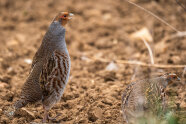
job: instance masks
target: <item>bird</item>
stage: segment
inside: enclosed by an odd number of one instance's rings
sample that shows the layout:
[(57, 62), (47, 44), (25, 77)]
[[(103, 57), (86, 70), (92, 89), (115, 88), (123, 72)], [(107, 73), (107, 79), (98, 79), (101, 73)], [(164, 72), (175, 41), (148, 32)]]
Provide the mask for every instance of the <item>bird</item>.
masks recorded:
[(165, 90), (167, 86), (168, 85), (174, 82), (180, 81), (180, 78), (174, 73), (167, 73), (161, 76), (148, 79), (141, 80), (134, 82), (130, 83), (125, 90), (122, 97), (122, 109), (123, 117), (127, 123), (134, 123), (135, 119), (142, 117), (149, 113), (158, 114), (159, 111), (164, 111), (166, 107), (166, 101)]
[(9, 115), (14, 115), (15, 111), (25, 106), (29, 103), (33, 104), (39, 101), (41, 101), (43, 106), (44, 111), (43, 122), (45, 122), (51, 119), (51, 117), (49, 117), (49, 112), (52, 107), (60, 100), (68, 81), (70, 73), (70, 68), (71, 64), (70, 57), (67, 47), (65, 39), (65, 33), (66, 31), (65, 26), (72, 18), (74, 14), (67, 12), (59, 12), (55, 17), (49, 27), (43, 38), (42, 42), (33, 59), (29, 75), (27, 79), (22, 88), (22, 90), (20, 94), (20, 98), (12, 105), (12, 111), (9, 112)]

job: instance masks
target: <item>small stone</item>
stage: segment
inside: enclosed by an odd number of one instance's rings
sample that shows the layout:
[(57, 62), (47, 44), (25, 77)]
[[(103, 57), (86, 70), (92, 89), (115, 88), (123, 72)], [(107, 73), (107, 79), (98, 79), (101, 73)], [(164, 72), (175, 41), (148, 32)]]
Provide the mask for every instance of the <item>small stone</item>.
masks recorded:
[(90, 59), (89, 58), (85, 56), (81, 56), (81, 60), (88, 62), (89, 62), (92, 60)]
[(24, 108), (19, 109), (16, 113), (16, 115), (19, 115), (25, 117), (30, 120), (36, 119), (35, 118), (34, 113), (31, 112)]
[(101, 118), (103, 113), (102, 109), (98, 107), (94, 110), (95, 115), (97, 118)]
[(13, 101), (14, 93), (9, 91), (10, 92), (7, 92), (5, 96), (2, 97), (3, 100), (8, 100), (6, 101), (12, 102)]
[(108, 118), (112, 117), (111, 113), (109, 111), (105, 111), (104, 114), (105, 117)]
[(117, 71), (118, 69), (117, 63), (116, 65), (114, 62), (110, 62), (108, 66), (107, 64), (106, 71)]
[(30, 59), (24, 59), (24, 62), (28, 64), (31, 64), (32, 62), (32, 60)]
[(89, 112), (88, 115), (88, 117), (89, 121), (94, 122), (98, 119), (93, 112)]
[(102, 103), (106, 104), (111, 106), (112, 105), (112, 101), (110, 99), (106, 98), (103, 100), (102, 99)]
[(8, 43), (7, 41), (7, 46), (13, 47), (14, 46), (18, 45), (18, 41), (14, 39), (10, 40)]
[(25, 37), (23, 34), (17, 34), (16, 37), (17, 40), (21, 42), (24, 42), (26, 38)]
[(2, 76), (4, 77), (0, 77), (0, 81), (5, 83), (9, 84), (11, 80), (11, 77), (9, 76)]
[(110, 13), (107, 13), (103, 15), (103, 19), (106, 20), (112, 19), (110, 18), (112, 17)]
[(16, 75), (16, 71), (11, 67), (10, 67), (7, 69), (7, 73), (12, 76), (15, 75)]
[(0, 81), (0, 89), (8, 87), (8, 84), (4, 83), (1, 83)]

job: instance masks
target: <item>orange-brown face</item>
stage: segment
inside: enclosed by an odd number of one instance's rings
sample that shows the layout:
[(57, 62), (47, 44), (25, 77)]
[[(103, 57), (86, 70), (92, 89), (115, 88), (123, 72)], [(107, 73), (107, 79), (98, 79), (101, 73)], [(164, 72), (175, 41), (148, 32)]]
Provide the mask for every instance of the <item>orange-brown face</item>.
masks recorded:
[(64, 26), (65, 26), (70, 19), (72, 19), (72, 18), (74, 14), (66, 12), (61, 12), (55, 17), (54, 21), (59, 21), (63, 27)]
[(169, 73), (168, 75), (167, 73), (167, 79), (172, 82), (180, 81), (181, 80), (177, 75), (173, 73)]

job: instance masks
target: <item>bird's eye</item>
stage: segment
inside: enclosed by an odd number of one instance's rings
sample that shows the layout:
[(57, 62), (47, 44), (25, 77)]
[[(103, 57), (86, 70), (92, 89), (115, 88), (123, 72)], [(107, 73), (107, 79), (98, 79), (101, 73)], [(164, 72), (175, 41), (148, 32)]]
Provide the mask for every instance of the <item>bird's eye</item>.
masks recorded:
[(67, 17), (67, 15), (64, 15), (64, 17)]
[(172, 76), (173, 80), (174, 79), (178, 78), (176, 76)]

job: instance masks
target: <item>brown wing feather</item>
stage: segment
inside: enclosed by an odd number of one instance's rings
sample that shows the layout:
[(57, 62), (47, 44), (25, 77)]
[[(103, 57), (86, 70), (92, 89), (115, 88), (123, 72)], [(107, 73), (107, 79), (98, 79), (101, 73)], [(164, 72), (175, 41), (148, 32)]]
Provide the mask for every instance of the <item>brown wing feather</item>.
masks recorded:
[(136, 82), (132, 83), (129, 85), (128, 86), (125, 90), (122, 97), (122, 107), (123, 113), (125, 110), (125, 106), (127, 106), (128, 98), (129, 98), (131, 93), (133, 89), (133, 86), (135, 83)]
[(55, 62), (54, 55), (52, 55), (43, 66), (39, 81), (41, 89), (42, 89), (44, 97), (46, 95), (48, 95), (48, 91), (46, 89), (46, 83), (48, 82), (48, 78), (51, 73), (52, 72), (54, 67), (55, 67)]
[(69, 66), (68, 55), (66, 54), (55, 51), (54, 53), (43, 66), (43, 68), (40, 77), (40, 85), (43, 92), (44, 99), (50, 96), (54, 91), (58, 94), (59, 94), (60, 89), (63, 89), (66, 84), (67, 75), (68, 75)]

